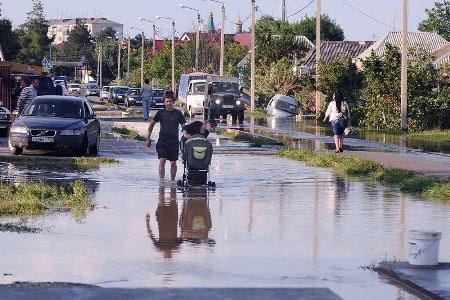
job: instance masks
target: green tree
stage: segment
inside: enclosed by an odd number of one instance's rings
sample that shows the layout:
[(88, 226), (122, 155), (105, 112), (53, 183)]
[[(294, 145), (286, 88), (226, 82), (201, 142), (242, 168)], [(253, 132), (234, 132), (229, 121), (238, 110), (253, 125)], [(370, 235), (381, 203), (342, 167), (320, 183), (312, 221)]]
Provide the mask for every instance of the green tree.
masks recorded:
[[(319, 74), (318, 81), (318, 90), (327, 97), (330, 97), (328, 100), (331, 101), (331, 97), (334, 91), (340, 91), (344, 99), (352, 108), (356, 107), (357, 101), (359, 98), (359, 92), (362, 87), (363, 78), (362, 74), (358, 70), (356, 66), (352, 61), (351, 57), (342, 55), (332, 60), (327, 64), (320, 61), (318, 65)], [(323, 114), (328, 101), (326, 101), (321, 109)], [(318, 118), (321, 119), (322, 115)]]
[[(400, 84), (401, 70), (401, 55), (398, 48), (388, 44), (385, 55), (381, 58), (373, 54), (367, 59), (362, 62), (365, 76), (361, 100), (364, 116), (359, 123), (366, 127), (381, 130), (400, 130), (401, 114)], [(419, 49), (411, 49), (408, 55), (408, 106), (407, 110), (408, 118), (408, 129), (414, 131), (446, 126), (450, 123), (444, 119), (448, 113), (446, 107), (449, 103), (448, 99), (432, 91), (434, 84), (438, 78), (438, 73), (432, 64), (430, 55)]]
[(422, 31), (433, 32), (437, 32), (441, 36), (447, 40), (450, 40), (450, 4), (445, 1), (443, 2), (435, 2), (433, 8), (429, 9), (425, 9), (425, 13), (427, 14), (427, 19), (419, 23), (418, 30)]
[(292, 71), (291, 67), (292, 65), (290, 60), (286, 58), (281, 59), (273, 62), (266, 67), (262, 65), (259, 71), (256, 75), (256, 88), (258, 92), (270, 98), (276, 94), (293, 95), (294, 93), (300, 85), (299, 82), (299, 77)]
[(4, 54), (5, 60), (14, 61), (17, 53), (19, 50), (19, 46), (18, 39), (16, 35), (13, 31), (11, 21), (7, 19), (0, 19), (0, 39), (1, 43), (0, 45)]
[(92, 43), (92, 38), (90, 33), (84, 21), (77, 19), (75, 25), (71, 30), (67, 39), (67, 42), (64, 43), (63, 53), (67, 60), (72, 61), (78, 61), (87, 60), (93, 63), (93, 59), (95, 51), (95, 44)]
[(15, 32), (19, 38), (20, 49), (17, 55), (17, 60), (20, 62), (35, 65), (41, 65), (43, 58), (47, 56), (49, 52), (49, 47), (52, 40), (47, 37), (48, 26), (45, 19), (43, 6), (40, 0), (32, 0), (32, 10), (27, 13), (27, 21), (16, 29)]
[(237, 43), (231, 42), (225, 47), (224, 60), (224, 71), (225, 75), (229, 76), (238, 77), (238, 73), (239, 71), (237, 65), (248, 53), (248, 50), (244, 47)]
[[(327, 14), (322, 14), (320, 19), (321, 23), (320, 30), (321, 28), (321, 41), (343, 41), (345, 38), (344, 32), (336, 22), (336, 21), (331, 19)], [(308, 38), (311, 42), (316, 43), (316, 17), (309, 17), (305, 16), (305, 18), (295, 23), (291, 24), (289, 29), (296, 35), (303, 35)]]

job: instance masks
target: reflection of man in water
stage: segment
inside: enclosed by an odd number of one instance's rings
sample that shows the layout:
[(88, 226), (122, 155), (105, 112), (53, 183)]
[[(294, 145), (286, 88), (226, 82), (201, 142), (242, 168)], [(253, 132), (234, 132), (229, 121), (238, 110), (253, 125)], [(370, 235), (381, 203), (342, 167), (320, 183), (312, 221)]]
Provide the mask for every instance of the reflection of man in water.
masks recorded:
[(157, 209), (155, 214), (159, 230), (159, 238), (155, 237), (150, 225), (150, 215), (146, 214), (146, 225), (149, 236), (157, 248), (164, 253), (164, 258), (171, 258), (173, 250), (177, 250), (183, 241), (177, 234), (178, 224), (178, 208), (176, 198), (176, 188), (174, 187), (170, 188), (170, 192), (169, 199), (165, 200), (165, 188), (162, 186), (159, 187), (159, 200)]

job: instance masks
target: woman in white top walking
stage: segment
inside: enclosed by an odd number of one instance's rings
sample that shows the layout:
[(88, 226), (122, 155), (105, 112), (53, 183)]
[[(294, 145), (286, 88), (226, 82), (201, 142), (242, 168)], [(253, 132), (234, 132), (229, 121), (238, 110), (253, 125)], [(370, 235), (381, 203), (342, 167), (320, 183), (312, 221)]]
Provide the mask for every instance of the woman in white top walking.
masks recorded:
[(350, 124), (348, 124), (350, 116), (348, 105), (342, 98), (341, 93), (336, 90), (333, 94), (333, 101), (330, 102), (327, 108), (323, 122), (327, 122), (327, 118), (331, 124), (333, 130), (335, 145), (335, 153), (343, 152), (344, 129)]

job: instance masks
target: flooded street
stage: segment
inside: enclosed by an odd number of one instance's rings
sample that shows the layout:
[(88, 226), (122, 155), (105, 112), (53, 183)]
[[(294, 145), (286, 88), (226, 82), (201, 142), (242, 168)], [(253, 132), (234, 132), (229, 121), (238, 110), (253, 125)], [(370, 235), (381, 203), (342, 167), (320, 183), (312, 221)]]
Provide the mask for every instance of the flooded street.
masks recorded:
[[(2, 254), (0, 284), (22, 281), (74, 282), (112, 287), (326, 287), (344, 299), (420, 299), (370, 269), (375, 264), (384, 260), (408, 261), (408, 231), (412, 229), (442, 231), (439, 261), (450, 261), (450, 244), (448, 224), (450, 217), (450, 207), (402, 193), (396, 188), (387, 188), (374, 183), (348, 180), (339, 176), (330, 169), (308, 167), (302, 163), (271, 155), (228, 154), (222, 150), (220, 142), (213, 133), (211, 140), (217, 151), (213, 156), (209, 179), (217, 184), (217, 189), (209, 191), (197, 189), (186, 192), (168, 186), (160, 187), (158, 181), (158, 162), (155, 151), (147, 151), (143, 142), (132, 142), (127, 151), (117, 152), (100, 151), (100, 155), (114, 157), (120, 160), (120, 164), (104, 165), (94, 169), (78, 170), (24, 169), (8, 164), (0, 163), (0, 175), (14, 180), (35, 179), (41, 176), (55, 180), (69, 181), (78, 178), (84, 178), (97, 206), (80, 220), (75, 220), (71, 214), (60, 212), (28, 221), (28, 225), (44, 229), (39, 233), (0, 233), (0, 247)], [(183, 173), (183, 165), (178, 161), (178, 179)], [(3, 218), (0, 222), (17, 221)]]

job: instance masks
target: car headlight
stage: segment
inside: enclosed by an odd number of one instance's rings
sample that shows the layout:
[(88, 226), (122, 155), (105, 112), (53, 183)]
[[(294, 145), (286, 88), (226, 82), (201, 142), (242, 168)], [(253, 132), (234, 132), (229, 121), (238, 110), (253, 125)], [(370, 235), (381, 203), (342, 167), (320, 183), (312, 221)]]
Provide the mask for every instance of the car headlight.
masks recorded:
[(239, 105), (237, 106), (241, 105), (241, 100), (237, 100), (236, 103), (236, 105)]
[(12, 126), (10, 129), (10, 133), (17, 133), (28, 134), (28, 128), (23, 126)]
[(218, 106), (221, 102), (220, 98), (216, 98), (218, 99), (215, 99), (215, 102)]
[(73, 136), (77, 136), (82, 135), (82, 131), (80, 130), (73, 130), (65, 129), (67, 130), (62, 130), (60, 133), (60, 135)]

